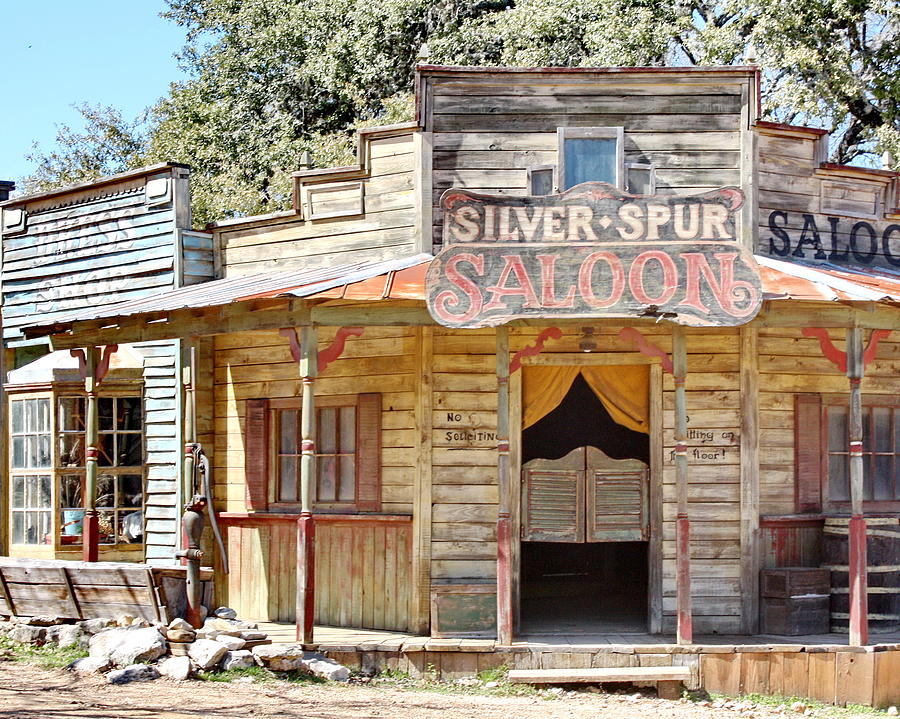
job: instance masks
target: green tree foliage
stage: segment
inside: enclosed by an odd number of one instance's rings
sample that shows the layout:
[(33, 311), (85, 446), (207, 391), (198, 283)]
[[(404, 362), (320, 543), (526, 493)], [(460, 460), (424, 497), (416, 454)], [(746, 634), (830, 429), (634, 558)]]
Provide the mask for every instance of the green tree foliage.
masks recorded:
[(289, 205), (290, 173), (299, 167), (303, 151), (309, 151), (314, 167), (353, 162), (353, 130), (363, 124), (383, 124), (412, 119), (414, 69), (421, 46), (427, 42), (430, 62), (463, 65), (570, 66), (743, 64), (752, 53), (762, 68), (764, 114), (768, 119), (822, 127), (834, 133), (832, 160), (874, 163), (874, 155), (888, 149), (900, 157), (900, 6), (892, 0), (668, 0), (221, 0), (169, 0), (168, 18), (186, 29), (188, 41), (179, 59), (190, 75), (150, 110), (145, 134), (108, 111), (81, 136), (64, 127), (58, 149), (46, 155), (34, 154), (42, 187), (150, 161), (173, 160), (191, 164), (196, 221), (279, 210)]

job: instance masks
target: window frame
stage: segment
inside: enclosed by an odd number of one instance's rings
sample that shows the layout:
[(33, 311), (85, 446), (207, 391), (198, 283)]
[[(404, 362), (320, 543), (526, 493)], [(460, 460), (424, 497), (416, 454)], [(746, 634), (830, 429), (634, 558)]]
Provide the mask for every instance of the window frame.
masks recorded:
[(563, 192), (570, 188), (566, 186), (566, 162), (565, 141), (583, 139), (616, 139), (616, 158), (615, 163), (616, 175), (615, 182), (609, 183), (624, 191), (626, 177), (624, 151), (624, 127), (618, 126), (574, 127), (566, 126), (557, 128), (558, 169), (556, 177), (558, 191)]
[[(322, 502), (317, 499), (319, 475), (317, 470), (311, 511), (318, 513), (339, 514), (356, 514), (362, 512), (380, 511), (380, 475), (377, 481), (379, 493), (379, 510), (361, 506), (364, 502), (360, 495), (362, 472), (366, 469), (360, 457), (360, 446), (364, 419), (360, 410), (361, 399), (366, 394), (338, 395), (315, 398), (316, 418), (316, 448), (317, 468), (319, 457), (324, 455), (320, 451), (318, 432), (320, 423), (319, 409), (351, 407), (355, 408), (354, 483), (354, 501), (332, 501)], [(281, 483), (279, 456), (285, 456), (280, 453), (280, 412), (286, 410), (298, 411), (298, 439), (302, 397), (269, 399), (267, 403), (268, 415), (267, 420), (268, 434), (267, 473), (268, 485), (266, 489), (267, 507), (270, 511), (295, 513), (301, 511), (300, 488), (300, 452), (292, 456), (297, 456), (297, 500), (292, 502), (280, 501)], [(380, 421), (378, 432), (380, 446)]]

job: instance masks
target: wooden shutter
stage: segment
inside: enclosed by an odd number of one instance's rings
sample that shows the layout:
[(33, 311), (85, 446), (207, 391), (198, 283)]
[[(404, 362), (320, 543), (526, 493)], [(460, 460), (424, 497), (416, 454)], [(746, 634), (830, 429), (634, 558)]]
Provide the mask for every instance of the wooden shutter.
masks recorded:
[(381, 413), (382, 405), (380, 393), (368, 393), (358, 395), (357, 412), (357, 434), (356, 453), (357, 475), (357, 499), (356, 503), (358, 511), (381, 511)]
[(522, 539), (526, 541), (565, 542), (584, 542), (584, 447), (573, 450), (565, 457), (556, 460), (538, 459), (531, 460), (523, 467), (522, 508), (523, 526)]
[(248, 399), (245, 403), (245, 467), (246, 499), (248, 511), (263, 511), (267, 509), (268, 501), (269, 459), (269, 404), (267, 399)]
[(820, 512), (822, 508), (822, 475), (824, 452), (822, 426), (822, 408), (820, 394), (796, 394), (795, 398), (794, 429), (795, 479), (796, 512), (801, 513)]
[(588, 447), (586, 464), (587, 542), (642, 541), (648, 539), (649, 533), (648, 508), (648, 482), (649, 472), (645, 463), (635, 459), (616, 460), (611, 458), (595, 447)]

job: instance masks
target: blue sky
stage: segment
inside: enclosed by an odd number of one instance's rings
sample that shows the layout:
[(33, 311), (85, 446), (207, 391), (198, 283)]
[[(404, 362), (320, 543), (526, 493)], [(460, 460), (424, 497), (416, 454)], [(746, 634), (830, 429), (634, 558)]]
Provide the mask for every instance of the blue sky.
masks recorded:
[(81, 117), (71, 106), (80, 103), (111, 105), (121, 110), (125, 118), (131, 119), (167, 92), (170, 82), (183, 78), (174, 55), (185, 42), (185, 30), (158, 15), (168, 7), (164, 0), (0, 0), (0, 56), (2, 63), (0, 89), (0, 179), (18, 180), (32, 171), (32, 165), (24, 157), (36, 140), (45, 150), (53, 147), (58, 124), (64, 123), (81, 130)]

